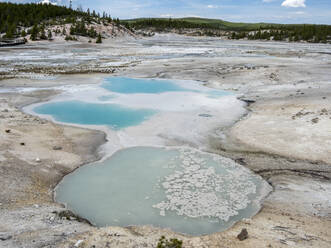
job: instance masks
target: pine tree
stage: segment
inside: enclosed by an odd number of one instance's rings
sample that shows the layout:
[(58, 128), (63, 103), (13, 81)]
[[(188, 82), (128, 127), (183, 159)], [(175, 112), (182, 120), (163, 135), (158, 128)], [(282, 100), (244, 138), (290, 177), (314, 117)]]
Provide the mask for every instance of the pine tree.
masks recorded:
[(12, 28), (8, 28), (5, 35), (5, 38), (9, 39), (13, 38), (13, 35)]
[(21, 37), (25, 37), (27, 35), (25, 30), (23, 29), (21, 32)]
[(40, 32), (40, 39), (44, 39), (43, 40), (47, 39), (45, 32), (45, 30), (43, 26), (42, 25)]
[(6, 32), (5, 37), (9, 39), (15, 38), (14, 37), (16, 34), (16, 30), (17, 28), (15, 23), (14, 23), (10, 25), (9, 25)]
[(96, 43), (100, 43), (98, 44), (102, 43), (102, 38), (100, 33), (99, 33), (96, 40)]
[(48, 36), (47, 34), (48, 40), (52, 40), (52, 31), (50, 30), (48, 30)]
[(33, 41), (37, 40), (37, 38), (39, 31), (37, 25), (34, 25), (31, 31), (31, 34), (30, 39)]

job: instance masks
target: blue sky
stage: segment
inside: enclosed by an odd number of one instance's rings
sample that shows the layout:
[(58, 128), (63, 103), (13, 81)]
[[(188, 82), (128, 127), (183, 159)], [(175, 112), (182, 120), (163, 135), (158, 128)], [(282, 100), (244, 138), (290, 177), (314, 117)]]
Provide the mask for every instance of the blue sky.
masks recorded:
[[(142, 17), (184, 17), (191, 16), (213, 18), (221, 19), (229, 21), (242, 22), (263, 22), (286, 23), (316, 23), (331, 24), (331, 0), (189, 0), (97, 0), (73, 0), (73, 4), (75, 8), (80, 6), (84, 9), (90, 8), (100, 12), (105, 11), (113, 16), (123, 19)], [(67, 5), (70, 0), (51, 0), (63, 5)], [(37, 2), (37, 0), (33, 1), (23, 0), (14, 0), (10, 2)]]

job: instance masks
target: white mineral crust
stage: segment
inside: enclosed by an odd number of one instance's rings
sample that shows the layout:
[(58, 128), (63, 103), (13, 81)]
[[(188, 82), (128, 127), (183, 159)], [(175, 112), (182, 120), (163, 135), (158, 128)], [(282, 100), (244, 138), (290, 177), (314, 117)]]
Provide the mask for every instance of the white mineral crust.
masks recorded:
[[(166, 200), (152, 206), (161, 210), (159, 215), (165, 216), (167, 211), (175, 211), (177, 215), (182, 215), (194, 218), (203, 217), (217, 218), (224, 221), (228, 221), (230, 217), (238, 215), (238, 211), (246, 208), (250, 202), (249, 195), (256, 193), (256, 186), (252, 179), (256, 176), (243, 167), (229, 159), (216, 156), (211, 157), (210, 161), (217, 162), (221, 168), (221, 172), (217, 173), (215, 168), (207, 165), (208, 156), (203, 156), (197, 151), (185, 149), (181, 149), (178, 159), (181, 165), (170, 175), (165, 177), (161, 182), (161, 187), (165, 190), (166, 196)], [(174, 165), (174, 160), (170, 162)]]

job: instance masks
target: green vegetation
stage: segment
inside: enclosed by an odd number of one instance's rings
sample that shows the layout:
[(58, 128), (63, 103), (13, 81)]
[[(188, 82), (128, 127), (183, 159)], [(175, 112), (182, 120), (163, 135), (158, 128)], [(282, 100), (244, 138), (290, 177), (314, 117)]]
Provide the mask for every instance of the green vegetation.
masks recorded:
[[(43, 4), (17, 4), (0, 2), (0, 33), (5, 34), (3, 38), (16, 38), (21, 36), (24, 37), (29, 33), (31, 36), (30, 40), (47, 39), (51, 40), (53, 35), (50, 27), (56, 25), (72, 24), (69, 37), (64, 27), (62, 30), (62, 35), (67, 35), (68, 40), (75, 40), (71, 35), (78, 35), (93, 38), (97, 38), (97, 33), (93, 27), (88, 28), (85, 26), (94, 23), (107, 25), (112, 22), (112, 18), (104, 12), (102, 17), (94, 11), (91, 13), (89, 9), (85, 12), (81, 10), (75, 10), (62, 6), (58, 6)], [(55, 30), (55, 34), (60, 34), (61, 30)], [(115, 22), (119, 24), (118, 18)], [(45, 28), (48, 29), (46, 34)]]
[(182, 248), (182, 246), (183, 242), (180, 240), (176, 239), (172, 239), (168, 240), (163, 236), (159, 239), (158, 245), (157, 243), (157, 248)]
[(39, 30), (37, 26), (38, 25), (34, 25), (32, 29), (29, 30), (30, 35), (31, 33), (30, 39), (32, 40), (36, 40), (37, 38), (38, 32), (39, 34)]
[(73, 36), (66, 35), (65, 40), (68, 41), (77, 41), (77, 38)]
[(85, 13), (80, 12), (72, 10), (65, 7), (56, 6), (52, 5), (32, 4), (22, 4), (4, 3), (0, 3), (0, 33), (6, 33), (6, 36), (9, 37), (15, 36), (19, 33), (16, 32), (18, 28), (29, 27), (39, 24), (43, 21), (61, 17), (70, 16), (79, 16)]
[(326, 43), (331, 40), (331, 26), (325, 25), (312, 25), (305, 24), (301, 25), (280, 25), (277, 27), (271, 27), (264, 29), (260, 29), (256, 31), (252, 32), (248, 32), (232, 33), (230, 38), (236, 39), (243, 38), (247, 38), (251, 40), (265, 40), (286, 41), (304, 41), (316, 43)]
[(121, 22), (128, 28), (136, 30), (150, 28), (156, 31), (168, 31), (172, 29), (180, 30), (185, 29), (192, 29), (197, 31), (193, 34), (199, 35), (214, 36), (221, 36), (227, 33), (229, 39), (241, 39), (245, 38), (250, 39), (261, 39), (270, 40), (270, 39), (282, 41), (296, 41), (321, 42), (325, 43), (331, 40), (331, 25), (294, 24), (289, 24), (285, 25), (281, 24), (257, 23), (236, 23), (213, 19), (193, 18), (180, 18), (176, 19), (154, 18), (143, 18), (139, 19), (125, 20)]
[(51, 30), (48, 30), (48, 36), (47, 34), (48, 40), (52, 40), (52, 34)]
[(102, 43), (102, 38), (100, 33), (99, 33), (96, 40), (96, 43)]
[(236, 23), (228, 22), (221, 20), (214, 19), (194, 18), (178, 18), (174, 19), (158, 18), (140, 18), (142, 19), (123, 20), (122, 23), (125, 24), (127, 23), (130, 27), (138, 29), (143, 28), (151, 27), (162, 30), (166, 28), (195, 28), (217, 30), (242, 31), (242, 30), (249, 31), (258, 29), (268, 25), (263, 23), (258, 24), (242, 23)]
[(88, 29), (85, 24), (86, 22), (83, 18), (81, 21), (75, 22), (73, 24), (70, 29), (70, 35), (75, 35), (86, 36), (91, 38), (95, 38), (97, 37), (97, 33), (94, 28), (95, 27), (91, 27)]
[[(10, 38), (25, 37), (29, 34), (31, 40), (45, 39), (52, 40), (53, 34), (66, 36), (66, 40), (76, 40), (75, 35), (83, 36), (95, 39), (97, 43), (102, 43), (102, 38), (90, 24), (102, 24), (106, 26), (113, 22), (117, 26), (124, 25), (129, 29), (133, 31), (138, 30), (148, 29), (159, 32), (168, 31), (174, 31), (180, 33), (185, 33), (188, 28), (191, 35), (204, 36), (226, 36), (230, 39), (270, 40), (283, 41), (304, 41), (318, 43), (331, 43), (331, 25), (293, 24), (288, 25), (267, 23), (234, 23), (215, 19), (193, 18), (179, 18), (175, 19), (157, 18), (144, 18), (120, 21), (118, 18), (113, 20), (110, 16), (104, 12), (102, 16), (94, 11), (73, 10), (67, 7), (41, 4), (17, 4), (0, 2), (0, 34), (5, 38)], [(64, 24), (71, 24), (70, 33), (65, 28)], [(51, 27), (55, 25), (63, 26), (52, 31)]]

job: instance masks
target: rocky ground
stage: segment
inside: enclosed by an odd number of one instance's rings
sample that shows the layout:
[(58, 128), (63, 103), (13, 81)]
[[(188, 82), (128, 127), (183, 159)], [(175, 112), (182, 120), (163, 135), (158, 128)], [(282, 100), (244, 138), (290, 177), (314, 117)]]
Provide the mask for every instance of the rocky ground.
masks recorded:
[[(317, 45), (262, 42), (219, 41), (215, 39), (157, 35), (152, 38), (137, 40), (108, 41), (99, 46), (76, 43), (61, 43), (30, 45), (21, 47), (1, 49), (0, 70), (2, 80), (0, 84), (5, 88), (12, 87), (11, 92), (0, 90), (0, 184), (2, 189), (0, 195), (0, 247), (155, 247), (161, 236), (181, 239), (185, 247), (331, 247), (331, 241), (331, 150), (330, 146), (331, 134), (331, 57), (324, 52), (330, 49), (330, 45)], [(94, 83), (104, 75), (80, 74), (95, 71), (135, 77), (153, 77), (201, 80), (209, 87), (231, 90), (238, 93), (238, 97), (247, 102), (249, 113), (231, 126), (210, 133), (208, 150), (233, 159), (264, 177), (274, 187), (273, 191), (264, 202), (261, 211), (251, 219), (241, 221), (225, 232), (198, 237), (191, 237), (147, 226), (123, 228), (119, 227), (95, 228), (54, 202), (52, 196), (54, 187), (61, 178), (82, 164), (98, 159), (98, 147), (106, 141), (103, 132), (58, 125), (24, 113), (19, 109), (24, 105), (38, 101), (45, 101), (57, 92), (46, 87), (71, 83)], [(244, 227), (248, 230), (248, 238), (242, 241), (236, 237)], [(37, 91), (16, 91), (17, 86), (34, 87)]]
[(69, 173), (82, 164), (99, 158), (97, 151), (98, 147), (105, 142), (105, 135), (100, 132), (56, 125), (47, 121), (22, 113), (19, 108), (21, 105), (37, 101), (44, 100), (57, 92), (45, 91), (39, 91), (23, 94), (1, 94), (0, 114), (1, 120), (0, 126), (1, 131), (0, 176), (1, 180), (0, 209), (0, 235), (1, 247), (41, 247), (53, 245), (62, 240), (67, 236), (76, 232), (75, 228), (88, 230), (89, 226), (66, 220), (60, 216), (64, 209), (58, 204), (53, 204), (53, 194), (52, 190), (63, 176)]

